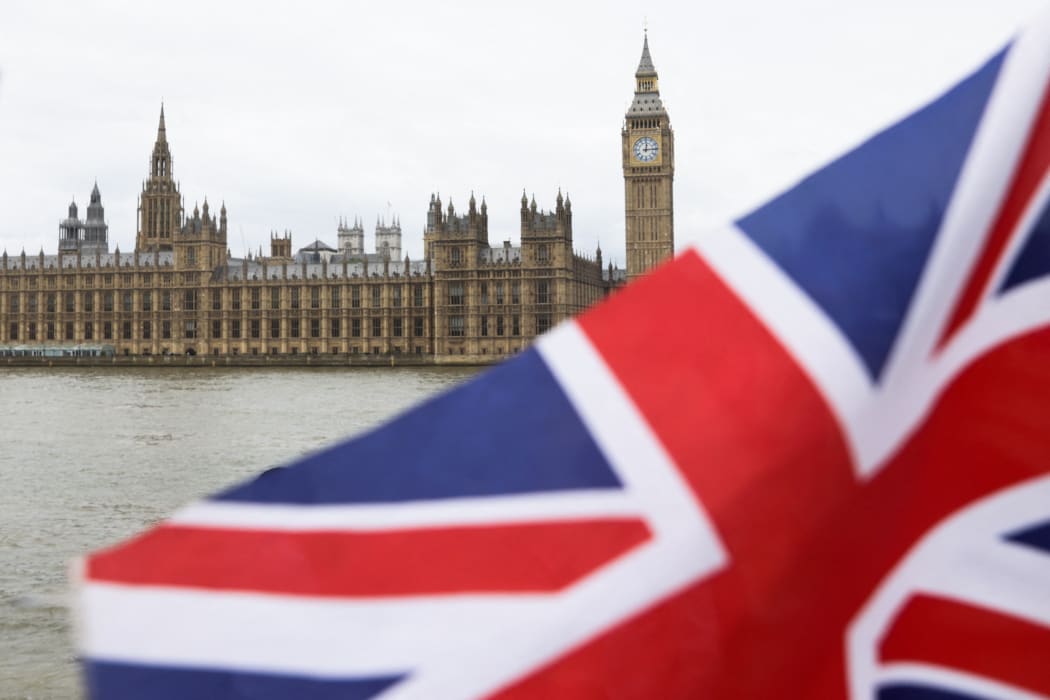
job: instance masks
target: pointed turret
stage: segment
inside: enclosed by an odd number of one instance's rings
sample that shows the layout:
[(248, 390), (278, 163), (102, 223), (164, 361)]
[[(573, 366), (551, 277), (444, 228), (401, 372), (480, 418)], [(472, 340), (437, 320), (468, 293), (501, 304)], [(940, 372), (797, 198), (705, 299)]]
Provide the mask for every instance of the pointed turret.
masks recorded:
[(166, 131), (164, 110), (163, 101), (161, 106), (158, 129), (157, 140), (157, 144), (166, 143)]
[(657, 74), (651, 58), (647, 37), (647, 29), (643, 41), (643, 48), (641, 58), (636, 73), (636, 77), (649, 76), (656, 77)]
[(71, 202), (68, 208), (68, 217), (59, 223), (59, 253), (71, 253), (79, 249), (83, 233), (83, 227), (81, 222), (78, 217), (78, 209), (74, 198)]
[(170, 150), (167, 142), (165, 121), (163, 103), (161, 109), (158, 127), (157, 136), (153, 150), (151, 168), (151, 177), (158, 178), (170, 179), (172, 174), (171, 167), (171, 159)]
[(96, 180), (90, 195), (90, 203), (87, 209), (87, 215), (84, 223), (82, 252), (90, 254), (97, 252), (108, 253), (108, 226), (105, 222), (104, 208), (101, 201), (100, 191)]

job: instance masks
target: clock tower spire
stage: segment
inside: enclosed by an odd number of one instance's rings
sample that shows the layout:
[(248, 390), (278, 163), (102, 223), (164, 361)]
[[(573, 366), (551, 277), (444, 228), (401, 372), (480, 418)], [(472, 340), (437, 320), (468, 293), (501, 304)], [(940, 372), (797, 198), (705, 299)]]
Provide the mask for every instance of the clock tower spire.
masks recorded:
[(635, 74), (634, 98), (626, 114), (622, 131), (622, 158), (625, 183), (625, 210), (627, 273), (628, 283), (674, 254), (673, 204), (674, 134), (660, 97), (657, 74), (651, 56), (646, 32), (640, 61)]

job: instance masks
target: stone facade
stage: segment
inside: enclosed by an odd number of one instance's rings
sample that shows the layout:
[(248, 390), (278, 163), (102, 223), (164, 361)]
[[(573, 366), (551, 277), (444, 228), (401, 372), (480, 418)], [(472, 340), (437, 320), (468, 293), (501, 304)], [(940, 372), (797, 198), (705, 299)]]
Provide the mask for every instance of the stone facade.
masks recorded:
[(483, 199), (479, 208), (472, 194), (465, 214), (457, 215), (451, 201), (446, 212), (439, 197), (432, 194), (424, 238), (427, 259), (433, 262), (435, 338), (434, 352), (437, 356), (483, 362), (518, 352), (540, 334), (605, 296), (612, 286), (603, 279), (600, 250), (594, 261), (573, 253), (571, 202), (558, 193), (554, 212), (539, 211), (534, 196), (531, 204), (523, 192), (520, 214), (520, 246), (512, 246), (509, 240), (496, 247), (489, 246), (487, 206)]
[[(437, 197), (430, 198), (424, 260), (400, 259), (401, 231), (399, 221), (376, 223), (376, 253), (364, 253), (363, 228), (339, 226), (341, 251), (316, 240), (292, 256), (291, 234), (271, 235), (270, 256), (232, 258), (227, 251), (227, 212), (224, 204), (216, 218), (206, 202), (187, 216), (173, 171), (162, 109), (149, 175), (140, 194), (136, 251), (110, 253), (104, 243), (84, 241), (85, 224), (77, 220), (75, 203), (60, 227), (58, 255), (0, 256), (0, 346), (111, 346), (117, 355), (417, 355), (439, 363), (473, 363), (494, 361), (522, 350), (535, 336), (605, 295), (611, 286), (602, 279), (601, 264), (573, 254), (571, 203), (558, 194), (555, 212), (544, 213), (522, 199), (520, 246), (489, 247), (485, 203), (478, 209), (472, 195), (467, 215), (457, 216), (451, 202), (446, 213)], [(89, 210), (100, 220), (101, 202), (96, 185)]]
[[(600, 248), (592, 259), (573, 252), (572, 202), (559, 191), (552, 211), (543, 211), (523, 193), (520, 205), (520, 243), (489, 244), (487, 204), (471, 195), (464, 214), (431, 194), (424, 233), (424, 257), (420, 260), (401, 259), (401, 229), (399, 220), (377, 221), (374, 253), (366, 253), (361, 222), (339, 221), (337, 249), (318, 240), (293, 255), (291, 233), (271, 234), (271, 254), (232, 258), (227, 247), (227, 210), (223, 203), (216, 218), (206, 201), (187, 216), (173, 169), (162, 108), (148, 176), (140, 193), (135, 251), (110, 253), (98, 186), (93, 189), (86, 223), (78, 220), (75, 203), (60, 225), (58, 255), (0, 256), (0, 348), (93, 346), (121, 355), (294, 356), (412, 355), (437, 363), (482, 363), (496, 361), (522, 350), (538, 335), (609, 294), (625, 280), (624, 270), (603, 269)], [(673, 136), (659, 97), (646, 40), (638, 72), (635, 102), (626, 115), (623, 137), (628, 262), (627, 277), (636, 276), (673, 252), (672, 194)]]

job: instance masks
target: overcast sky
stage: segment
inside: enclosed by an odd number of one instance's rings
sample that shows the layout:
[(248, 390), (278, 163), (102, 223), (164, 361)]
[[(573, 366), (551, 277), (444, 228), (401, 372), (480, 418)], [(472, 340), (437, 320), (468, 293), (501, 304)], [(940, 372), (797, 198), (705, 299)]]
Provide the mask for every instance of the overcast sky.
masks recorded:
[(472, 191), (488, 200), (491, 243), (518, 238), (518, 204), (523, 187), (549, 210), (560, 186), (572, 196), (576, 247), (591, 254), (599, 239), (607, 259), (623, 264), (623, 189), (620, 158), (620, 126), (630, 98), (646, 20), (652, 54), (676, 138), (676, 235), (680, 246), (735, 217), (948, 86), (1004, 44), (1047, 0), (734, 0), (730, 2), (553, 2), (403, 3), (115, 2), (4, 2), (0, 14), (0, 249), (55, 252), (58, 225), (72, 196), (83, 206), (97, 177), (110, 227), (110, 244), (133, 249), (137, 200), (147, 170), (162, 98), (174, 164), (188, 211), (204, 200), (229, 207), (230, 248), (235, 255), (267, 245), (269, 231), (291, 229), (296, 249), (318, 237), (335, 245), (337, 217), (363, 217), (368, 247), (377, 216), (399, 215), (410, 255), (420, 257), (426, 208), (431, 191), (463, 210)]

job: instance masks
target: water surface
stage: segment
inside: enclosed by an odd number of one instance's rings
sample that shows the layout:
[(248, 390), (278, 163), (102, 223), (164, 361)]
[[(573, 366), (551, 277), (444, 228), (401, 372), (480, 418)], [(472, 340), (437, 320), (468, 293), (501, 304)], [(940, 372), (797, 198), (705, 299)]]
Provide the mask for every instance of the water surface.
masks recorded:
[(77, 698), (80, 694), (67, 605), (67, 567), (73, 557), (117, 542), (158, 521), (187, 502), (373, 426), (422, 399), (473, 375), (478, 370), (451, 368), (358, 368), (350, 369), (73, 368), (0, 370), (0, 631), (0, 698)]

